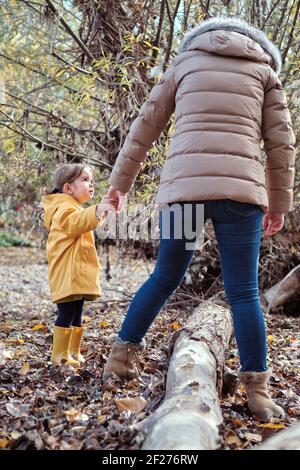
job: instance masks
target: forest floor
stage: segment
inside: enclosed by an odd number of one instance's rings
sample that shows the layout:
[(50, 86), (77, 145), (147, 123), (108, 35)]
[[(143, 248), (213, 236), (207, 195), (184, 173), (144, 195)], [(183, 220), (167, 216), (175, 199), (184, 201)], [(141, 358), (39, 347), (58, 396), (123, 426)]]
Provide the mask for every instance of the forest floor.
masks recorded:
[[(124, 383), (115, 382), (109, 387), (102, 386), (101, 373), (111, 347), (112, 334), (117, 332), (135, 290), (146, 280), (154, 262), (120, 256), (114, 248), (110, 249), (110, 280), (106, 279), (105, 267), (106, 253), (101, 247), (103, 294), (99, 301), (87, 303), (84, 316), (86, 329), (82, 351), (87, 361), (82, 368), (75, 370), (68, 366), (54, 366), (49, 362), (52, 339), (51, 332), (55, 317), (55, 305), (51, 303), (47, 280), (47, 265), (44, 251), (34, 248), (0, 248), (0, 306), (1, 310), (0, 341), (0, 449), (140, 449), (144, 436), (129, 427), (153, 412), (163, 399), (165, 382), (169, 358), (169, 345), (173, 334), (184, 322), (191, 310), (186, 305), (184, 309), (171, 302), (165, 306), (147, 334), (147, 348), (142, 358), (142, 372), (139, 379)], [(263, 424), (251, 417), (247, 409), (245, 391), (241, 385), (235, 394), (219, 397), (224, 418), (222, 449), (249, 449), (296, 421), (300, 416), (300, 316), (267, 315), (269, 365), (273, 370), (270, 385), (270, 390), (277, 403), (285, 409), (287, 417)], [(236, 346), (234, 341), (227, 353), (226, 366), (237, 372), (239, 364)]]

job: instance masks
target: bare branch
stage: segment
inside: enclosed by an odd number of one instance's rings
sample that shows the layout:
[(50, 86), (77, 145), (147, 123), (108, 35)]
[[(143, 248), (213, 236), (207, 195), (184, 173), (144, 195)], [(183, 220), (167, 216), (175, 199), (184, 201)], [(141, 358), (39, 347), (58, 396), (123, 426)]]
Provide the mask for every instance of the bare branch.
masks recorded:
[(51, 0), (45, 0), (49, 7), (52, 11), (59, 19), (60, 22), (68, 32), (83, 51), (87, 56), (92, 63), (95, 59), (91, 52), (89, 50), (79, 37), (76, 35), (72, 29), (68, 24), (61, 14), (57, 9)]
[(170, 8), (168, 2), (168, 0), (166, 0), (166, 2), (167, 10), (170, 22), (170, 30), (168, 40), (168, 44), (164, 62), (164, 70), (165, 70), (170, 58), (171, 50), (173, 41), (174, 31), (175, 21), (178, 11), (181, 1), (182, 0), (177, 0), (177, 1), (174, 12), (172, 17), (170, 12)]
[(284, 50), (282, 56), (282, 64), (284, 65), (287, 55), (288, 52), (291, 46), (294, 35), (296, 24), (299, 15), (300, 9), (300, 0), (298, 0), (297, 5), (297, 6), (293, 20), (291, 29), (289, 35), (286, 48)]
[(100, 166), (111, 169), (113, 167), (106, 162), (99, 160), (98, 158), (76, 152), (74, 149), (64, 144), (60, 143), (60, 146), (45, 142), (33, 135), (28, 131), (24, 127), (18, 123), (10, 116), (1, 109), (0, 108), (0, 113), (2, 113), (13, 125), (17, 126), (19, 130), (15, 129), (3, 122), (2, 123), (4, 126), (24, 137), (24, 136), (33, 142), (35, 142), (39, 147), (42, 146), (51, 150), (55, 150), (63, 153), (71, 157), (75, 158), (79, 158), (84, 160), (88, 160), (87, 159), (96, 163)]

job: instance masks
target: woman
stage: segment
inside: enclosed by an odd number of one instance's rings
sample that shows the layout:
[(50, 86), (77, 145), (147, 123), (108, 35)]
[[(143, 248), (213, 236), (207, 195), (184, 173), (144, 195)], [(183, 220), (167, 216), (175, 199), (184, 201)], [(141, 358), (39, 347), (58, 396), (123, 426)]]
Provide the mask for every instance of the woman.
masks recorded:
[[(280, 52), (262, 31), (236, 18), (215, 18), (200, 24), (184, 37), (178, 55), (153, 90), (133, 124), (117, 159), (110, 178), (111, 187), (106, 195), (121, 206), (124, 196), (131, 188), (149, 149), (166, 125), (171, 115), (175, 112), (175, 131), (167, 159), (163, 168), (160, 184), (155, 202), (162, 206), (179, 202), (184, 212), (187, 201), (192, 205), (192, 223), (196, 222), (196, 204), (204, 204), (204, 220), (211, 218), (219, 247), (225, 291), (232, 312), (241, 365), (240, 378), (247, 387), (249, 410), (259, 418), (267, 420), (274, 416), (283, 416), (283, 410), (273, 402), (267, 391), (267, 382), (270, 375), (266, 362), (266, 337), (265, 324), (259, 300), (258, 275), (258, 261), (262, 228), (267, 238), (282, 229), (285, 213), (292, 210), (295, 154), (295, 139), (283, 89), (278, 76), (281, 69)], [(193, 256), (194, 249), (186, 249), (186, 238), (174, 238), (174, 222), (171, 221), (171, 236), (168, 240), (161, 236), (156, 266), (149, 278), (136, 293), (111, 352), (103, 374), (103, 380), (114, 374), (120, 377), (131, 378), (137, 375), (136, 354), (143, 344), (143, 337), (163, 305), (182, 280)], [(160, 210), (160, 229), (170, 222)], [(263, 138), (267, 158), (264, 162), (260, 144)]]

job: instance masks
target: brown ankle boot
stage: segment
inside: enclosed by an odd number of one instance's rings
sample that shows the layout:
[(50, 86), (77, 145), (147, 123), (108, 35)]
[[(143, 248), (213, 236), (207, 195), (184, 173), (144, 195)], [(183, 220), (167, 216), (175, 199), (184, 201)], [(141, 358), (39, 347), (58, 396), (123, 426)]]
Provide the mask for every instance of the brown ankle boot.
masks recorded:
[(102, 375), (102, 380), (105, 381), (110, 377), (113, 376), (120, 378), (132, 379), (137, 377), (139, 373), (139, 367), (138, 352), (145, 349), (145, 342), (144, 338), (140, 343), (133, 343), (126, 341), (124, 341), (117, 337), (113, 345)]
[(251, 412), (260, 420), (269, 421), (271, 417), (283, 417), (285, 413), (283, 409), (279, 406), (274, 403), (269, 394), (267, 390), (267, 383), (271, 374), (270, 370), (263, 372), (240, 372), (239, 375), (241, 382), (246, 386), (248, 397), (248, 407)]

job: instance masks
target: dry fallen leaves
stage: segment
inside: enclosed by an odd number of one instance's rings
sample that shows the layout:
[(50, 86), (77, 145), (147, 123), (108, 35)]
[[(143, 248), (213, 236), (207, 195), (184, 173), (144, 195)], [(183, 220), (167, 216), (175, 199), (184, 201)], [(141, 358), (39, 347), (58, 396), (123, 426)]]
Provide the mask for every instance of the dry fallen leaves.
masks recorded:
[(143, 368), (144, 372), (149, 373), (155, 373), (159, 367), (159, 364), (155, 362), (151, 361), (153, 362), (148, 361), (150, 362), (145, 363)]
[(115, 401), (119, 412), (128, 411), (132, 412), (133, 413), (138, 413), (143, 410), (146, 406), (147, 405), (147, 401), (141, 396), (137, 396), (137, 397), (121, 399), (116, 399)]
[(92, 319), (90, 316), (86, 315), (85, 314), (82, 318), (83, 322), (85, 323), (89, 323)]
[(227, 440), (228, 445), (237, 445), (235, 446), (240, 447), (242, 444), (242, 442), (238, 436), (234, 434), (235, 435), (230, 435)]
[(270, 423), (267, 423), (263, 424), (258, 424), (257, 427), (269, 429), (284, 429), (286, 426), (283, 424)]
[(262, 441), (262, 436), (260, 434), (256, 434), (249, 432), (245, 432), (244, 434), (244, 438), (248, 441), (256, 443), (258, 443)]
[(104, 424), (107, 418), (107, 416), (105, 415), (99, 415), (97, 418), (97, 423), (100, 425)]
[[(76, 374), (67, 368), (55, 368), (48, 362), (52, 339), (51, 334), (42, 327), (32, 331), (33, 326), (47, 324), (50, 328), (53, 323), (53, 309), (48, 299), (48, 294), (40, 295), (36, 289), (38, 277), (47, 279), (46, 265), (44, 271), (38, 271), (31, 256), (30, 276), (33, 272), (32, 282), (24, 284), (25, 290), (19, 294), (15, 289), (21, 275), (27, 280), (29, 275), (14, 265), (15, 277), (10, 282), (12, 298), (5, 302), (8, 307), (6, 317), (0, 325), (0, 363), (1, 371), (0, 408), (6, 428), (0, 434), (0, 447), (7, 449), (17, 449), (46, 448), (55, 450), (74, 449), (137, 449), (141, 445), (122, 431), (152, 413), (161, 399), (164, 389), (164, 383), (168, 360), (166, 347), (174, 329), (170, 326), (176, 317), (179, 321), (174, 322), (175, 327), (181, 327), (181, 312), (162, 313), (163, 321), (147, 334), (148, 343), (147, 352), (143, 358), (143, 370), (140, 378), (125, 384), (117, 381), (108, 389), (101, 381), (102, 371), (120, 321), (120, 314), (126, 314), (126, 305), (115, 304), (115, 313), (104, 304), (86, 309), (85, 321), (90, 328), (84, 339), (89, 355), (85, 364)], [(269, 332), (275, 332), (275, 342), (271, 342), (269, 352), (276, 378), (270, 384), (274, 397), (288, 412), (283, 424), (272, 423), (260, 424), (252, 418), (247, 407), (245, 390), (241, 387), (233, 397), (226, 396), (223, 401), (225, 432), (224, 447), (229, 446), (233, 450), (254, 448), (258, 439), (250, 435), (261, 434), (263, 440), (286, 427), (300, 415), (300, 395), (299, 380), (300, 368), (299, 349), (300, 341), (299, 318), (289, 318), (290, 328), (284, 329), (285, 320), (272, 316), (267, 318)], [(128, 399), (128, 395), (138, 395), (147, 400), (147, 406), (136, 414), (127, 408), (121, 412), (117, 410), (116, 399)], [(228, 352), (226, 363), (236, 370), (240, 366), (236, 348), (232, 346)], [(19, 374), (27, 360), (31, 364), (27, 374)], [(27, 252), (23, 249), (14, 256), (17, 260)], [(35, 299), (40, 302), (35, 312), (31, 309)], [(10, 276), (10, 270), (8, 265), (3, 276)], [(35, 428), (40, 436), (28, 431)], [(99, 326), (102, 318), (105, 324)], [(122, 272), (118, 264), (117, 271)], [(9, 287), (5, 291), (5, 296), (9, 291)]]
[(28, 372), (30, 368), (30, 366), (28, 362), (26, 362), (26, 364), (25, 362), (19, 371), (19, 374), (24, 375), (26, 375)]
[(170, 326), (171, 326), (171, 329), (175, 331), (180, 329), (182, 325), (177, 321), (173, 321), (175, 322), (172, 322)]
[(41, 324), (37, 324), (31, 327), (31, 330), (34, 331), (42, 330), (46, 332), (47, 331), (49, 330), (47, 326), (43, 323), (39, 323)]
[(10, 441), (7, 439), (0, 439), (0, 449), (2, 449), (6, 448)]
[(68, 421), (72, 422), (75, 421), (87, 421), (89, 420), (89, 416), (85, 413), (83, 412), (79, 409), (72, 408), (68, 410), (63, 411), (65, 412), (64, 413), (67, 417)]
[(14, 356), (14, 351), (9, 349), (0, 349), (0, 361), (6, 362), (4, 361), (7, 359), (12, 359)]

